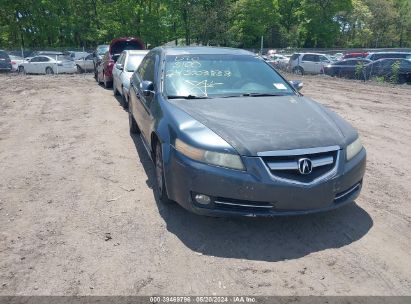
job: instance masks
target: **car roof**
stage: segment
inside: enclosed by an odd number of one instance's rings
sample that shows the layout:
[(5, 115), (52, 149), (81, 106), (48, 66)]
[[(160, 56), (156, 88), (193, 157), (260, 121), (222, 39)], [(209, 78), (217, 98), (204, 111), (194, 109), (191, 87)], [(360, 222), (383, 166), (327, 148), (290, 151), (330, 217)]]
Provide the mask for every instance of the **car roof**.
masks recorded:
[(222, 47), (207, 47), (198, 46), (194, 47), (160, 47), (155, 49), (160, 49), (167, 55), (191, 55), (189, 54), (198, 55), (206, 55), (210, 54), (210, 55), (214, 54), (219, 55), (246, 55), (255, 57), (256, 55), (252, 52), (241, 49)]
[(122, 52), (127, 53), (130, 55), (146, 54), (150, 51), (148, 50), (125, 50)]
[(308, 55), (306, 54), (311, 55), (319, 55), (330, 56), (328, 54), (320, 53), (316, 53), (308, 52), (306, 53), (298, 53), (301, 55)]

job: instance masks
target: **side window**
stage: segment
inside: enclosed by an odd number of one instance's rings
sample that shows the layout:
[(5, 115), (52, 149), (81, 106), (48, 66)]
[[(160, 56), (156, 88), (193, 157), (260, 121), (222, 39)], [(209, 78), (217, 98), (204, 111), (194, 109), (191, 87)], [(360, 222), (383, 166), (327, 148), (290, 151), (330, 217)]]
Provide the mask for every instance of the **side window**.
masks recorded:
[(85, 60), (92, 60), (93, 58), (93, 54), (88, 55), (86, 58), (85, 56)]
[(46, 62), (50, 61), (49, 58), (45, 57), (41, 57), (41, 61), (40, 59), (41, 62)]
[(41, 62), (41, 57), (35, 57), (31, 59), (30, 62)]
[(302, 61), (315, 61), (314, 58), (315, 55), (307, 54), (302, 57)]
[(155, 57), (153, 56), (148, 56), (150, 57), (145, 57), (143, 61), (138, 70), (138, 74), (140, 75), (141, 79), (142, 80), (154, 82), (155, 62)]

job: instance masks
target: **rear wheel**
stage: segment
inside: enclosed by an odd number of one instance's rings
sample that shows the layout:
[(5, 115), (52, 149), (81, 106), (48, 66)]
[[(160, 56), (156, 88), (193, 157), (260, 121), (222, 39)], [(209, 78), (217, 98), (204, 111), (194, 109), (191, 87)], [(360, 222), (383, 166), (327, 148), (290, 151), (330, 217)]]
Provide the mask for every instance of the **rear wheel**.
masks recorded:
[(110, 88), (112, 84), (107, 78), (104, 71), (103, 72), (103, 82), (104, 86), (106, 89)]
[(52, 68), (51, 67), (47, 67), (45, 71), (46, 75), (50, 75), (54, 74), (54, 72)]
[(156, 172), (157, 189), (160, 201), (167, 202), (169, 201), (166, 191), (164, 175), (164, 170), (162, 154), (162, 149), (161, 142), (157, 141), (154, 153), (154, 161)]

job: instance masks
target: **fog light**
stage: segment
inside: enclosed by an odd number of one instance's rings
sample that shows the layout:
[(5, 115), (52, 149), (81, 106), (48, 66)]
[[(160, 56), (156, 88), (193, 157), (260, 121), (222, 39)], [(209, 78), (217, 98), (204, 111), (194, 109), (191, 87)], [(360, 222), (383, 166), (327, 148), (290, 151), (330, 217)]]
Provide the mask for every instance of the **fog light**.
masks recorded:
[(208, 196), (203, 194), (196, 194), (195, 197), (196, 202), (203, 205), (207, 205), (210, 204), (211, 200), (212, 199)]

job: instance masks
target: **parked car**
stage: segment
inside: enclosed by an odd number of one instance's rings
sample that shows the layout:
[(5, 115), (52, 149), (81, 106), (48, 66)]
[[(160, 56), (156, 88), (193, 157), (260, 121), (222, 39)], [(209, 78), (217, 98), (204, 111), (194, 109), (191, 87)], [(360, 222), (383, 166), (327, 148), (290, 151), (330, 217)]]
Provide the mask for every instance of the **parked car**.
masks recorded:
[(283, 69), (285, 70), (288, 64), (291, 55), (286, 55), (274, 54), (276, 55), (272, 55), (268, 61), (272, 66), (278, 69)]
[(359, 59), (348, 59), (329, 64), (324, 67), (324, 72), (326, 75), (333, 76), (352, 78), (360, 78), (362, 73), (362, 66), (363, 66), (371, 62), (371, 60), (358, 58)]
[(0, 50), (0, 71), (6, 71), (8, 72), (12, 70), (12, 66), (10, 58), (7, 52)]
[(333, 61), (325, 54), (311, 53), (296, 53), (291, 56), (288, 65), (288, 70), (294, 73), (299, 75), (310, 74), (318, 74), (323, 73), (323, 69), (324, 65), (329, 64)]
[(105, 53), (108, 52), (109, 48), (109, 45), (98, 45), (96, 49), (93, 53), (93, 58), (94, 72), (94, 76), (97, 81), (97, 68), (99, 64), (100, 64)]
[(196, 47), (172, 48), (158, 47), (148, 53), (131, 79), (129, 106), (129, 124), (131, 133), (139, 133), (144, 146), (154, 162), (158, 196), (163, 201), (173, 200), (192, 212), (207, 215), (228, 215), (261, 216), (304, 214), (333, 209), (352, 202), (360, 193), (365, 168), (366, 154), (356, 131), (351, 125), (326, 107), (300, 94), (296, 88), (302, 87), (297, 82), (289, 83), (270, 65), (250, 52), (244, 50), (224, 48)]
[(75, 61), (76, 66), (79, 73), (90, 72), (94, 71), (94, 59), (93, 61), (94, 55), (92, 54), (88, 54), (87, 56), (76, 60)]
[[(381, 59), (374, 61), (364, 67), (363, 75), (366, 80), (370, 79), (374, 77), (382, 77), (388, 81), (393, 81), (395, 77), (398, 78), (395, 80), (399, 83), (406, 83), (411, 84), (411, 61), (406, 59)], [(394, 70), (394, 64), (399, 64), (399, 68), (397, 73), (395, 76)]]
[(133, 73), (139, 66), (144, 57), (148, 52), (147, 50), (126, 50), (121, 53), (113, 69), (113, 89), (114, 95), (120, 94), (123, 99), (123, 103), (126, 108), (128, 107), (129, 91), (130, 83), (130, 79)]
[(368, 56), (368, 52), (347, 52), (349, 53), (345, 53), (343, 57), (342, 58), (342, 59), (359, 58), (364, 58)]
[(51, 57), (42, 55), (40, 56), (36, 56), (25, 62), (19, 65), (19, 73), (36, 74), (48, 74), (75, 73), (77, 70), (75, 63), (71, 60), (64, 56)]
[(129, 37), (125, 38), (121, 38), (113, 39), (110, 44), (109, 49), (105, 54), (102, 59), (100, 63), (97, 67), (97, 77), (96, 79), (98, 83), (103, 83), (106, 89), (107, 88), (111, 87), (113, 79), (112, 76), (112, 71), (113, 67), (117, 60), (123, 50), (144, 50), (144, 43), (138, 38), (132, 38)]
[(365, 58), (373, 61), (381, 59), (390, 58), (407, 59), (411, 59), (411, 53), (407, 52), (372, 52), (374, 53), (369, 53), (367, 57)]
[(11, 70), (15, 72), (16, 71), (18, 71), (18, 66), (23, 63), (27, 61), (23, 58), (19, 56), (11, 55), (9, 55), (11, 62), (12, 68)]

